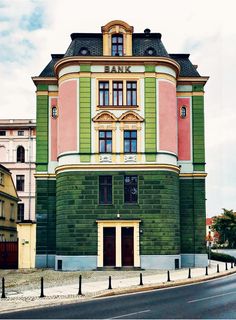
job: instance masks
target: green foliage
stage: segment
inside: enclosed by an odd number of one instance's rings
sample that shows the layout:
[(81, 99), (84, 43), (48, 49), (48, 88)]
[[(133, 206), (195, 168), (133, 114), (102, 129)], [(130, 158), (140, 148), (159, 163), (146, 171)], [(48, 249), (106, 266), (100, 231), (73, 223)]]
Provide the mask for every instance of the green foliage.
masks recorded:
[(227, 244), (229, 249), (230, 248), (236, 248), (236, 213), (231, 210), (223, 209), (224, 213), (219, 216), (214, 216), (213, 221), (212, 229), (218, 232), (220, 236), (219, 243), (222, 244)]
[(215, 260), (225, 262), (235, 262), (235, 258), (234, 257), (227, 254), (219, 253), (211, 251), (211, 260)]

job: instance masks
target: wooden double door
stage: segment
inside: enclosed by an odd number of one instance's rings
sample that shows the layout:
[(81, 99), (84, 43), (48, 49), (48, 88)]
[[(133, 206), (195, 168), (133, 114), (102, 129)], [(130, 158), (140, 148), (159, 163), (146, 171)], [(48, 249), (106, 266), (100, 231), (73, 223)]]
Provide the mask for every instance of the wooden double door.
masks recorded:
[[(116, 228), (114, 227), (105, 227), (103, 230), (103, 265), (106, 266), (116, 266)], [(134, 264), (134, 228), (132, 227), (122, 227), (121, 230), (121, 252), (122, 266), (133, 266)]]

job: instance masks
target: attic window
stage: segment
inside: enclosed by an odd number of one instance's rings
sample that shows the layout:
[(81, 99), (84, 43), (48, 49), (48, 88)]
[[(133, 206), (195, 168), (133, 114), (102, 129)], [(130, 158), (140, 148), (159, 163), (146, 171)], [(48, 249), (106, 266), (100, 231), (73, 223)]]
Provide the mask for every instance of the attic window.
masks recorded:
[(79, 54), (83, 55), (83, 56), (91, 54), (90, 53), (88, 49), (89, 48), (83, 47), (82, 47), (79, 52)]
[(123, 35), (121, 34), (114, 34), (116, 35), (112, 35), (112, 56), (123, 56)]
[(152, 56), (156, 55), (156, 50), (154, 48), (150, 47), (145, 50), (145, 55)]

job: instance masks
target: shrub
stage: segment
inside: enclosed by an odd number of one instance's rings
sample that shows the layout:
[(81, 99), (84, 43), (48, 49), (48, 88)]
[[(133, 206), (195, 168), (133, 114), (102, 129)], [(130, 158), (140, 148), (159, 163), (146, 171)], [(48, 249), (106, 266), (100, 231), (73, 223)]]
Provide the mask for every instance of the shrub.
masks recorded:
[(227, 254), (219, 253), (211, 251), (211, 260), (215, 260), (225, 262), (235, 262), (236, 259), (234, 257)]

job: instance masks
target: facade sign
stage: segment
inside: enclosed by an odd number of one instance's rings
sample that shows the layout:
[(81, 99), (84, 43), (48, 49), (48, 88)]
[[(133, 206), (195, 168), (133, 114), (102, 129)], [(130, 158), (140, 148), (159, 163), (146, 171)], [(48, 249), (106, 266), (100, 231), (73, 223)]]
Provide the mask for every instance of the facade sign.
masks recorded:
[(107, 73), (131, 73), (131, 69), (130, 71), (131, 66), (105, 66), (104, 68), (104, 72)]

